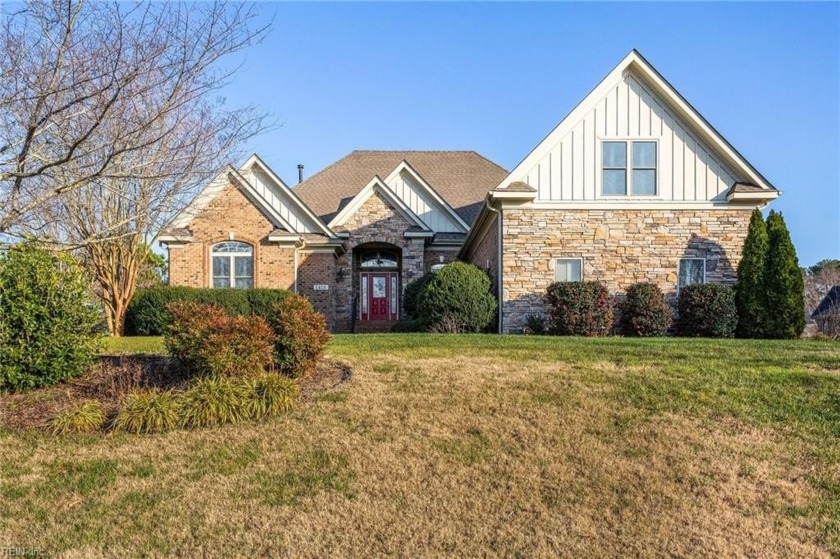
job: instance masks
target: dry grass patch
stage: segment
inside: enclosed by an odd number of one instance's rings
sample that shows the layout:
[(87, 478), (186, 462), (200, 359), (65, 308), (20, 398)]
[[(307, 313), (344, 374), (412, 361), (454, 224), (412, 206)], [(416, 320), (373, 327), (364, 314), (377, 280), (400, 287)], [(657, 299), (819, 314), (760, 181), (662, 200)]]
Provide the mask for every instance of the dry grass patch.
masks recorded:
[(326, 375), (298, 408), (283, 417), (198, 431), (179, 431), (150, 436), (48, 437), (39, 434), (3, 433), (3, 446), (10, 459), (1, 463), (0, 535), (13, 545), (43, 548), (55, 556), (334, 556), (535, 556), (568, 557), (641, 556), (776, 556), (821, 557), (840, 552), (837, 455), (840, 420), (831, 407), (840, 385), (835, 371), (840, 355), (833, 347), (806, 344), (649, 340), (572, 340), (423, 335), (338, 337), (329, 354), (354, 366), (350, 382)]

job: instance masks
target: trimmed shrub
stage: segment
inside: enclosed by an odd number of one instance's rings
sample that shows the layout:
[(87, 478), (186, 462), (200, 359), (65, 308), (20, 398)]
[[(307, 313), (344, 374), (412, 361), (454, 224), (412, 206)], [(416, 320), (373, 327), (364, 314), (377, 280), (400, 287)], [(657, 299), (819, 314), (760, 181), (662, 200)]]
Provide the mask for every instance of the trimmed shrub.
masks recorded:
[(671, 308), (667, 303), (664, 295), (659, 287), (652, 283), (644, 282), (631, 285), (626, 292), (626, 298), (620, 303), (621, 319), (621, 328), (624, 335), (642, 337), (663, 336), (666, 332), (671, 323), (672, 313)]
[(764, 290), (767, 306), (764, 336), (771, 338), (799, 338), (805, 327), (804, 279), (799, 264), (798, 259), (787, 228), (781, 213), (771, 211), (767, 219), (768, 247), (764, 285)]
[(102, 428), (106, 418), (104, 409), (101, 403), (97, 401), (86, 401), (75, 407), (64, 410), (54, 417), (50, 423), (50, 430), (54, 435), (58, 435), (72, 433), (90, 433), (98, 431)]
[(167, 311), (174, 317), (164, 340), (167, 350), (189, 375), (223, 377), (252, 374), (264, 371), (272, 362), (275, 337), (270, 325), (260, 316), (229, 316), (220, 306), (185, 302), (177, 302), (167, 305)]
[(167, 305), (176, 302), (186, 302), (212, 304), (222, 307), (228, 315), (235, 316), (259, 315), (268, 320), (272, 312), (274, 305), (291, 293), (281, 289), (239, 289), (195, 288), (176, 286), (160, 286), (136, 291), (127, 309), (125, 330), (127, 335), (146, 336), (154, 336), (163, 335), (172, 321), (172, 316), (166, 309)]
[(286, 412), (293, 408), (299, 396), (299, 386), (294, 380), (271, 373), (267, 373), (244, 381), (242, 388), (242, 402), (243, 414), (248, 417), (256, 419), (268, 416), (278, 415)]
[(611, 299), (606, 287), (599, 282), (555, 282), (548, 287), (546, 299), (549, 307), (548, 333), (556, 335), (595, 336), (603, 336), (608, 334), (612, 327), (614, 314)]
[(728, 286), (720, 284), (697, 284), (684, 287), (679, 291), (677, 333), (682, 336), (693, 337), (707, 337), (724, 338), (733, 337), (737, 324), (738, 318), (733, 289)]
[(461, 262), (454, 262), (446, 265), (438, 271), (429, 275), (427, 282), (421, 287), (417, 300), (417, 313), (424, 327), (430, 330), (434, 329), (450, 332), (482, 332), (494, 321), (497, 301), (491, 292), (491, 282), (487, 273), (474, 265)]
[(768, 319), (767, 312), (767, 300), (765, 288), (765, 276), (767, 264), (768, 240), (767, 227), (760, 210), (756, 209), (752, 214), (740, 261), (737, 270), (737, 283), (735, 287), (735, 300), (739, 318), (736, 335), (742, 338), (762, 338), (765, 334), (765, 330)]
[(405, 287), (403, 295), (403, 308), (402, 306), (403, 315), (414, 319), (418, 319), (418, 302), (420, 294), (425, 286), (431, 278), (432, 274), (430, 273), (414, 280)]
[(180, 422), (182, 427), (191, 428), (197, 428), (238, 422), (246, 417), (243, 407), (243, 388), (225, 378), (201, 378), (195, 380), (191, 386), (180, 395), (179, 402)]
[(99, 312), (89, 299), (87, 290), (90, 283), (74, 260), (68, 255), (47, 251), (28, 244), (12, 248), (6, 255), (0, 257), (0, 391), (20, 391), (49, 386), (82, 373), (92, 362), (97, 348), (98, 335), (94, 332), (99, 320)]
[(275, 335), (274, 356), (275, 362), (282, 373), (293, 378), (305, 376), (314, 369), (330, 338), (323, 315), (315, 311), (308, 299), (296, 294), (291, 294), (275, 305), (273, 316), (270, 323)]
[(171, 391), (141, 391), (128, 394), (113, 424), (114, 430), (137, 434), (160, 432), (171, 430), (179, 427), (179, 403), (175, 393)]

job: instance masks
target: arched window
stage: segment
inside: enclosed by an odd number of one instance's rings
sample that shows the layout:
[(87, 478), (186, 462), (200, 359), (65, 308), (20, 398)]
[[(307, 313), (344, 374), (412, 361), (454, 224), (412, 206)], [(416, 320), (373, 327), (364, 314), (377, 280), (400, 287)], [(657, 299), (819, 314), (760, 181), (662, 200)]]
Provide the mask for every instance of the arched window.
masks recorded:
[(362, 254), (360, 261), (360, 267), (365, 269), (376, 268), (398, 268), (398, 258), (396, 254), (388, 251), (370, 251)]
[(249, 244), (233, 241), (228, 241), (214, 245), (211, 250), (212, 270), (212, 287), (217, 288), (253, 288), (253, 249)]

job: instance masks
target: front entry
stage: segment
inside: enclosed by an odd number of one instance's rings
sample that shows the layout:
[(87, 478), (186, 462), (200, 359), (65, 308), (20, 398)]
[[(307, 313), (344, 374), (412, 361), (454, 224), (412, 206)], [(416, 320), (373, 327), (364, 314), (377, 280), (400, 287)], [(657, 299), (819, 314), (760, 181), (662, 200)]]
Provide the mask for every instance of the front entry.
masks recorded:
[(374, 320), (393, 321), (398, 319), (399, 281), (397, 272), (362, 272), (360, 276), (360, 284), (361, 320)]

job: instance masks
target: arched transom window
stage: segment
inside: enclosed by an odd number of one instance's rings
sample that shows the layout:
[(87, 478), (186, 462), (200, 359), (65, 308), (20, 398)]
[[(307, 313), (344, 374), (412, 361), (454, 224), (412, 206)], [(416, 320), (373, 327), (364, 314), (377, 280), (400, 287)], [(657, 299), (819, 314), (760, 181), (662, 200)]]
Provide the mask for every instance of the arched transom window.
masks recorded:
[(253, 288), (253, 248), (249, 244), (233, 241), (228, 241), (214, 245), (211, 249), (212, 271), (212, 287), (217, 288)]
[(374, 268), (398, 268), (398, 257), (396, 253), (388, 251), (382, 251), (376, 250), (363, 253), (360, 260), (360, 267), (365, 269)]

